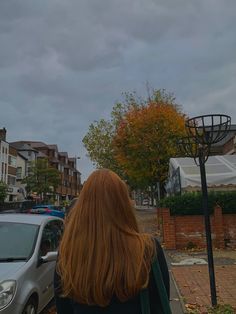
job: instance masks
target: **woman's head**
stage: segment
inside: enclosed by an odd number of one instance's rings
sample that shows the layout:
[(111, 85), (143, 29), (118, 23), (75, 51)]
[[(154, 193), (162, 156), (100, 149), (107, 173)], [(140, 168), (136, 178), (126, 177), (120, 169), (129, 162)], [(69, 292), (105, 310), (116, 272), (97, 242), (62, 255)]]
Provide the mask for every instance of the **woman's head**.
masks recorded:
[(106, 305), (114, 294), (121, 300), (125, 300), (136, 293), (142, 287), (147, 283), (151, 259), (154, 252), (153, 243), (150, 236), (139, 233), (138, 226), (126, 183), (120, 179), (120, 177), (110, 170), (106, 169), (100, 169), (93, 172), (86, 181), (81, 192), (78, 200), (75, 205), (71, 210), (66, 221), (64, 234), (61, 242), (59, 255), (58, 270), (62, 278), (63, 289), (64, 295), (69, 295), (82, 303), (93, 304)]
[(95, 223), (98, 228), (106, 228), (108, 223), (109, 227), (117, 228), (121, 230), (129, 232), (129, 230), (138, 231), (138, 228), (134, 213), (134, 209), (131, 201), (126, 183), (116, 174), (112, 171), (107, 169), (100, 169), (93, 172), (89, 177), (85, 183), (82, 190), (78, 201), (72, 210), (71, 216), (75, 219), (85, 219), (86, 225)]

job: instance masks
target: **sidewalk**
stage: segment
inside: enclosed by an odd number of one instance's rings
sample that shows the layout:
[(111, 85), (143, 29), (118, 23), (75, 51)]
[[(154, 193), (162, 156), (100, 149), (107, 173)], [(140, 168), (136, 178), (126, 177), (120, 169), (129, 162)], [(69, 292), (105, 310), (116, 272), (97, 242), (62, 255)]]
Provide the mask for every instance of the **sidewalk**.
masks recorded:
[[(207, 308), (211, 307), (210, 286), (208, 269), (208, 265), (185, 265), (189, 262), (194, 262), (194, 254), (190, 254), (188, 259), (186, 259), (186, 252), (172, 251), (166, 251), (167, 259), (174, 281), (177, 285), (177, 289), (180, 295), (179, 298), (182, 300), (186, 307), (186, 313), (190, 312), (195, 313), (207, 313)], [(219, 258), (215, 257), (215, 275), (217, 295), (217, 304), (229, 304), (234, 308), (236, 314), (236, 263), (235, 259), (231, 259), (227, 256), (228, 252), (225, 252), (226, 258), (223, 259), (224, 251), (222, 251)], [(200, 259), (196, 259), (197, 262), (202, 262), (207, 260)], [(178, 313), (173, 308), (173, 314)], [(196, 252), (196, 256), (200, 255)], [(233, 252), (233, 257), (235, 253)]]
[[(171, 302), (172, 314), (181, 314), (185, 313), (198, 314), (207, 314), (207, 308), (211, 306), (210, 293), (210, 286), (206, 251), (202, 250), (195, 250), (191, 251), (187, 250), (165, 250), (166, 259), (170, 273), (170, 278)], [(235, 314), (236, 314), (236, 250), (213, 250), (214, 260), (218, 304), (229, 304), (235, 308)], [(139, 224), (142, 228), (141, 230), (152, 234), (155, 236), (159, 236), (157, 229), (156, 212), (154, 208), (150, 209), (138, 208), (136, 212)], [(227, 313), (233, 313), (231, 311)]]
[[(208, 266), (202, 265), (196, 265), (192, 266), (187, 266), (173, 267), (172, 272), (181, 294), (187, 304), (197, 305), (200, 311), (200, 313), (205, 311), (211, 305), (210, 292), (209, 276), (208, 271)], [(215, 266), (215, 273), (216, 285), (218, 304), (229, 304), (234, 307), (236, 312), (236, 265), (227, 265), (223, 266)]]

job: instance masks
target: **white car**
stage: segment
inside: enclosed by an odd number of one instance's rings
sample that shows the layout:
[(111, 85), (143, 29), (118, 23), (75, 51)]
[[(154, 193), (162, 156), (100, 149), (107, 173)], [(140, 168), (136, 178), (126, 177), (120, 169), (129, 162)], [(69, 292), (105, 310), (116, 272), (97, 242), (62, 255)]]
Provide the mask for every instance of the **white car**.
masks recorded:
[(53, 297), (53, 280), (58, 246), (63, 230), (63, 220), (57, 217), (42, 215), (20, 214), (0, 214), (0, 314), (33, 314), (40, 313)]

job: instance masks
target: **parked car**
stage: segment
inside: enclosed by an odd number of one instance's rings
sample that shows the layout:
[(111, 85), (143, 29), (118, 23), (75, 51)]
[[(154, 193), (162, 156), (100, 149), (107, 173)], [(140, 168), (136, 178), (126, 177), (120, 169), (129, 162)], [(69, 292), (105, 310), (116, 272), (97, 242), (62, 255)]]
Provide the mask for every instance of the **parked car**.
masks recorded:
[(29, 211), (29, 213), (38, 214), (40, 214), (54, 216), (58, 217), (63, 218), (65, 217), (65, 213), (60, 207), (53, 205), (45, 205), (39, 204), (41, 205), (36, 205), (32, 207)]
[(0, 217), (0, 314), (33, 314), (40, 313), (53, 297), (53, 280), (58, 246), (63, 230), (63, 220), (57, 217), (52, 217), (44, 215), (14, 214), (1, 214)]

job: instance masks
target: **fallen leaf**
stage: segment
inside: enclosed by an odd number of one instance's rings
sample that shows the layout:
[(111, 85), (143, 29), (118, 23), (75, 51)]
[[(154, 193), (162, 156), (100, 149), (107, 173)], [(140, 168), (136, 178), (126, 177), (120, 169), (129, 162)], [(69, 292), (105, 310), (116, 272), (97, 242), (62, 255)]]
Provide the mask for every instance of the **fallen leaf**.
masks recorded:
[(185, 304), (185, 307), (188, 309), (196, 309), (197, 308), (197, 304), (194, 304), (189, 303)]

